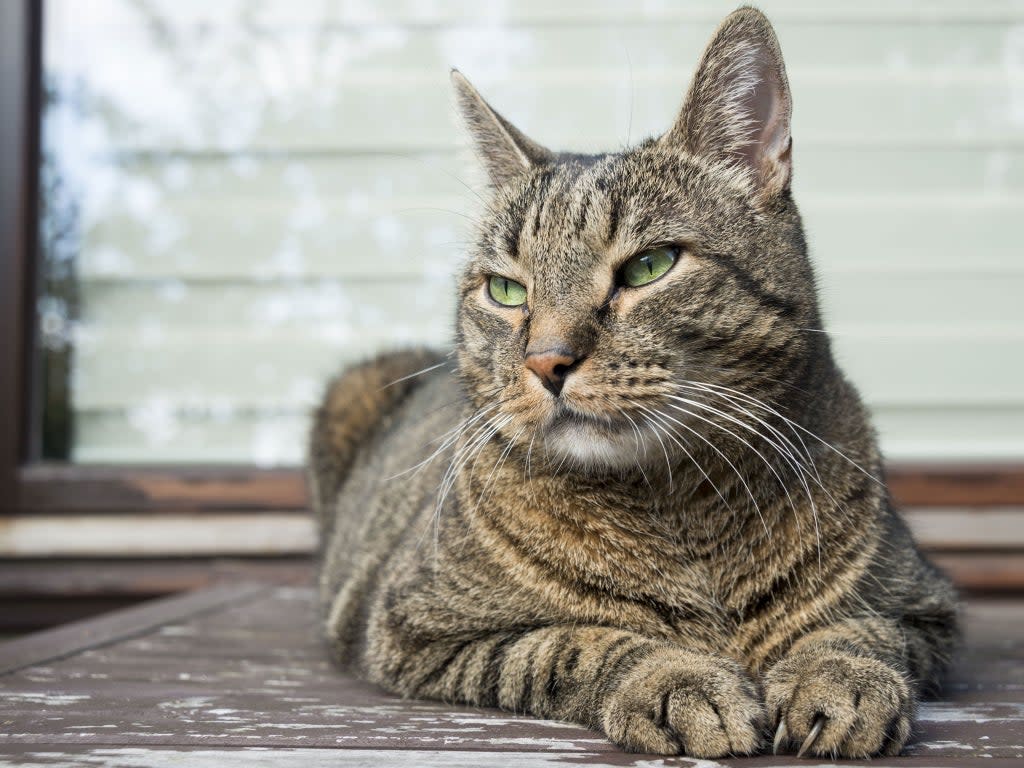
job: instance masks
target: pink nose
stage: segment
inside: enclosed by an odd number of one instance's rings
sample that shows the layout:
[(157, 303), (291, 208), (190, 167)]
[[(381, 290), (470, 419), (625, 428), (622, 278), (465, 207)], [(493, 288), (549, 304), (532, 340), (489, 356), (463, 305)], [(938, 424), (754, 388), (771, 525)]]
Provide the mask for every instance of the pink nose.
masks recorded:
[(539, 377), (543, 385), (556, 396), (559, 395), (570, 372), (579, 361), (568, 349), (551, 349), (543, 352), (528, 354), (525, 360), (526, 367)]

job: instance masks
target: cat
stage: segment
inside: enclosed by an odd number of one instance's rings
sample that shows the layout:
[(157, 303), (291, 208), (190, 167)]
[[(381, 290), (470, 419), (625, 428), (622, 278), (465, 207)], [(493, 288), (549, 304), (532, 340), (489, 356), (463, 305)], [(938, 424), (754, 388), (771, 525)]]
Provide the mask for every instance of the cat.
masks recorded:
[(800, 216), (791, 196), (791, 96), (777, 39), (766, 17), (745, 7), (725, 18), (704, 53), (678, 118), (667, 134), (614, 154), (554, 153), (530, 139), (486, 103), (460, 72), (451, 72), (458, 104), (490, 181), (490, 198), (457, 286), (458, 306), (455, 351), (401, 350), (355, 366), (333, 381), (313, 418), (308, 475), (321, 541), (319, 592), (324, 632), (335, 661), (398, 694), (504, 709), (584, 724), (629, 751), (711, 757), (754, 753), (769, 746), (820, 755), (858, 757), (899, 753), (910, 736), (917, 700), (938, 682), (958, 639), (956, 597), (952, 586), (917, 550), (884, 485), (882, 461), (866, 409), (833, 360), (822, 324)]

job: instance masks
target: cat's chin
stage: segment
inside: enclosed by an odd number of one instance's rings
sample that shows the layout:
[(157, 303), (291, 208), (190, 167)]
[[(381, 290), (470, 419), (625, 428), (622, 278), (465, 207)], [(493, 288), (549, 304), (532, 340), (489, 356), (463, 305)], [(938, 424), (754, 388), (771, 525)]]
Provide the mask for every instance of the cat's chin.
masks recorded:
[(544, 439), (545, 450), (558, 462), (564, 461), (583, 468), (602, 469), (623, 469), (636, 466), (646, 456), (647, 450), (646, 440), (630, 427), (602, 423), (588, 419), (561, 419), (550, 427)]

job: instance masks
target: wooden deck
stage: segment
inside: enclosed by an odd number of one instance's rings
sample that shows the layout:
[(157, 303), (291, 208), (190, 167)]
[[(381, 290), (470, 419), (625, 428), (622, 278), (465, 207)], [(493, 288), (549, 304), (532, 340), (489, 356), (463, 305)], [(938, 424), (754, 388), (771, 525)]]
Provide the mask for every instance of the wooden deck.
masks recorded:
[[(316, 637), (311, 589), (250, 583), (212, 588), (147, 604), (0, 644), (0, 765), (217, 766), (503, 766), (710, 766), (817, 765), (816, 761), (766, 756), (717, 762), (623, 754), (598, 735), (576, 726), (478, 709), (399, 699), (339, 674), (330, 666)], [(967, 607), (968, 641), (944, 700), (924, 705), (915, 739), (903, 757), (871, 761), (870, 766), (1024, 766), (1024, 600), (975, 601)]]

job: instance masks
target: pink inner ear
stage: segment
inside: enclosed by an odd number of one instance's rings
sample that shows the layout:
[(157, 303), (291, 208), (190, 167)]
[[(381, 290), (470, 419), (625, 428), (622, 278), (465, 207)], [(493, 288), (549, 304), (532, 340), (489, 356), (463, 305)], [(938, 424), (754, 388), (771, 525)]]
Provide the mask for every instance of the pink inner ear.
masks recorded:
[(750, 119), (749, 142), (740, 150), (745, 162), (757, 173), (760, 184), (782, 189), (788, 186), (790, 173), (791, 139), (789, 133), (789, 107), (786, 94), (771, 56), (766, 50), (761, 49), (756, 56), (757, 84), (748, 91), (745, 105)]

